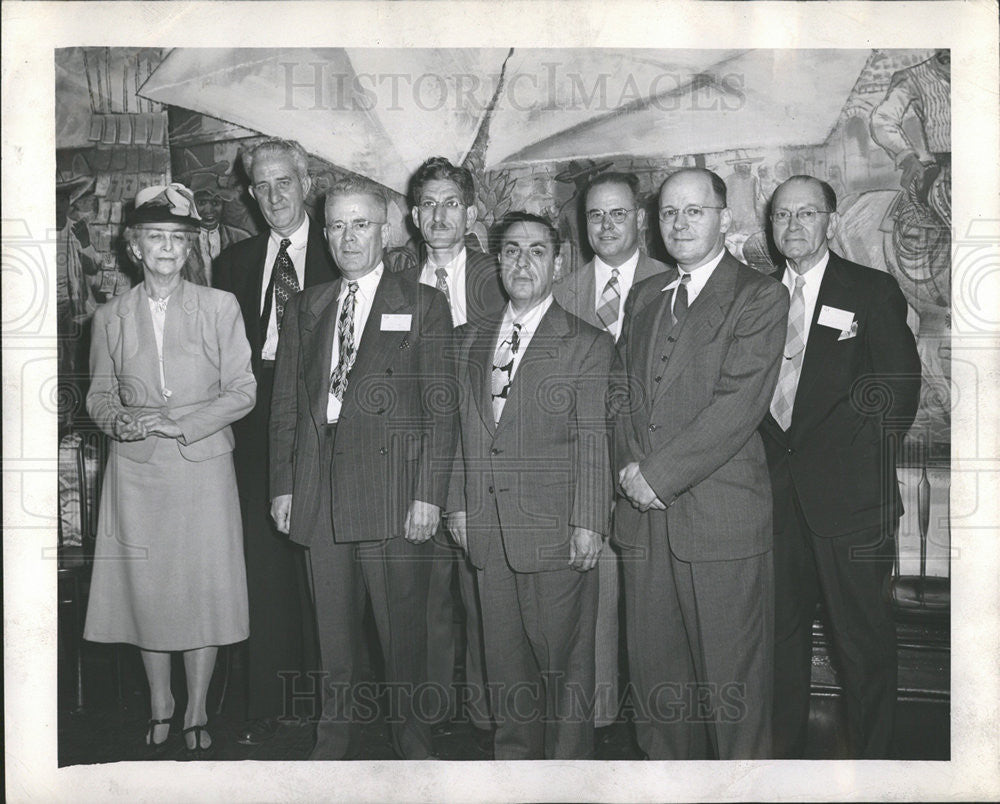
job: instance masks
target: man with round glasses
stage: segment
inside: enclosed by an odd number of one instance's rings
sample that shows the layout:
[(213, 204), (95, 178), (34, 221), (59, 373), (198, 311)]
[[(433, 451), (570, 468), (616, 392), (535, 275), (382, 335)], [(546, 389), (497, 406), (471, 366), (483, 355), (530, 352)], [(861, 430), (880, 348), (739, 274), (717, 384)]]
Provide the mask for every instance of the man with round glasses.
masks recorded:
[[(768, 458), (774, 502), (775, 619), (774, 736), (776, 758), (803, 758), (809, 714), (812, 626), (819, 601), (826, 609), (847, 706), (850, 757), (889, 759), (897, 676), (894, 624), (890, 604), (881, 593), (893, 562), (893, 535), (903, 510), (895, 470), (895, 447), (914, 419), (919, 398), (920, 366), (914, 338), (906, 322), (907, 305), (894, 277), (847, 261), (828, 249), (838, 224), (836, 194), (828, 184), (810, 176), (792, 176), (774, 191), (771, 216), (773, 240), (787, 262), (778, 275), (791, 300), (783, 361), (769, 412), (760, 428)], [(869, 405), (870, 398), (885, 404)]]
[(431, 751), (430, 725), (417, 695), (427, 687), (426, 606), (431, 556), (428, 541), (437, 529), (446, 496), (449, 471), (456, 447), (457, 418), (454, 364), (444, 356), (453, 339), (446, 298), (436, 291), (383, 267), (383, 246), (389, 234), (387, 201), (380, 187), (367, 179), (338, 180), (327, 193), (325, 235), (343, 278), (296, 294), (288, 301), (278, 349), (270, 431), (272, 514), (279, 530), (309, 550), (322, 667), (323, 705), (312, 759), (343, 759), (351, 749), (352, 723), (365, 714), (370, 704), (357, 688), (365, 601), (370, 601), (391, 690), (388, 705), (392, 747), (400, 758), (427, 759)]
[[(640, 234), (646, 224), (646, 211), (641, 207), (639, 180), (634, 174), (610, 171), (600, 174), (591, 180), (584, 194), (584, 213), (587, 224), (587, 238), (594, 255), (593, 259), (555, 284), (553, 290), (554, 298), (564, 309), (592, 325), (607, 331), (618, 341), (625, 306), (634, 285), (652, 276), (666, 272), (667, 266), (643, 253), (639, 248)], [(618, 615), (619, 582), (617, 552), (612, 548), (604, 550), (598, 567), (600, 587), (596, 644), (596, 676), (595, 725), (599, 728), (612, 725), (618, 713), (619, 620)]]
[(620, 346), (629, 380), (630, 401), (618, 420), (615, 445), (620, 497), (615, 508), (614, 537), (622, 549), (628, 647), (638, 743), (649, 759), (745, 759), (769, 757), (771, 750), (773, 587), (771, 496), (763, 446), (756, 430), (765, 413), (777, 376), (789, 302), (779, 283), (738, 262), (725, 248), (725, 235), (731, 224), (724, 182), (715, 174), (702, 168), (685, 168), (669, 176), (659, 196), (660, 233), (678, 268), (644, 281), (633, 289)]

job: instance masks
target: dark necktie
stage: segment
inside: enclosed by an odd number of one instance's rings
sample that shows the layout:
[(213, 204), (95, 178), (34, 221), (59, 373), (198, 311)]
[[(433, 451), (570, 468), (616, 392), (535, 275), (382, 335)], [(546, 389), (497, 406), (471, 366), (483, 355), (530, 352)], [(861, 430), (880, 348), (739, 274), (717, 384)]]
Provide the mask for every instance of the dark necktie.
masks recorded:
[(683, 323), (686, 317), (688, 310), (688, 286), (691, 276), (689, 273), (682, 273), (679, 284), (675, 288), (671, 314), (671, 320), (673, 328), (679, 328)]
[(331, 373), (330, 384), (330, 392), (334, 394), (342, 402), (348, 383), (348, 375), (354, 363), (357, 353), (354, 336), (354, 323), (357, 291), (359, 287), (357, 281), (349, 281), (348, 286), (348, 293), (344, 300), (338, 322), (339, 352), (338, 364)]
[(280, 248), (273, 267), (274, 281), (275, 312), (277, 329), (280, 334), (281, 325), (285, 306), (291, 296), (300, 291), (297, 276), (291, 259), (286, 251), (292, 242), (286, 238), (280, 241)]

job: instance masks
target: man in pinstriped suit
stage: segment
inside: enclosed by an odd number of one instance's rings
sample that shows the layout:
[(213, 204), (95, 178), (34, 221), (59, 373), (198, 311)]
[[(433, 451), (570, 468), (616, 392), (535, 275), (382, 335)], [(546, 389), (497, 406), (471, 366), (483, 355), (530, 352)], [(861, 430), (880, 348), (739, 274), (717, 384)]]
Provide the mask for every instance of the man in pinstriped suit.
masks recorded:
[(323, 709), (312, 759), (342, 759), (349, 753), (353, 722), (361, 712), (357, 707), (358, 653), (366, 597), (371, 602), (392, 693), (389, 714), (393, 749), (401, 758), (427, 759), (431, 754), (429, 717), (416, 708), (424, 702), (416, 695), (426, 684), (426, 602), (430, 565), (430, 539), (440, 522), (457, 435), (453, 362), (444, 356), (453, 339), (447, 303), (442, 293), (383, 269), (383, 243), (389, 234), (386, 199), (377, 185), (363, 179), (345, 179), (332, 186), (326, 198), (326, 239), (344, 278), (303, 291), (288, 302), (278, 349), (270, 433), (272, 514), (280, 531), (309, 548), (323, 674)]

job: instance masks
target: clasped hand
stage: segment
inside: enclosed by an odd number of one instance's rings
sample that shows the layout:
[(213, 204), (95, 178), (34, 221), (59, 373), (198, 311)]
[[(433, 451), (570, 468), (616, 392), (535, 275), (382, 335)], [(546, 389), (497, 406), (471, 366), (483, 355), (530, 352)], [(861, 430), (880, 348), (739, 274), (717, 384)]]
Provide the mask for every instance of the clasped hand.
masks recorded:
[(182, 434), (181, 429), (177, 423), (161, 411), (147, 411), (140, 413), (121, 412), (114, 421), (113, 430), (116, 437), (123, 441), (135, 441), (144, 439), (151, 435), (156, 435), (169, 438), (179, 438)]
[(622, 492), (629, 500), (633, 507), (642, 512), (650, 510), (665, 510), (666, 506), (659, 498), (643, 476), (637, 462), (631, 462), (620, 471), (618, 477), (619, 486)]

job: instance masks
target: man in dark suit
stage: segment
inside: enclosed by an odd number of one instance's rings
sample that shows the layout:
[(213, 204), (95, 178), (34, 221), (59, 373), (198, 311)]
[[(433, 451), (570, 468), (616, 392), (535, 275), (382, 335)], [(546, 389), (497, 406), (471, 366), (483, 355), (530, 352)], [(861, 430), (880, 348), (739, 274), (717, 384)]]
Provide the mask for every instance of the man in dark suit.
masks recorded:
[[(471, 246), (476, 239), (468, 235), (477, 217), (473, 177), (468, 170), (453, 165), (444, 157), (432, 157), (420, 166), (411, 182), (412, 218), (423, 239), (420, 261), (406, 274), (422, 283), (441, 290), (448, 300), (453, 324), (459, 334), (481, 323), (489, 316), (502, 309), (506, 299), (495, 258)], [(446, 691), (442, 698), (459, 717), (469, 717), (478, 730), (487, 731), (491, 728), (483, 676), (482, 629), (475, 570), (442, 530), (435, 535), (431, 548), (434, 554), (428, 598), (428, 679)], [(452, 578), (456, 571), (465, 627), (465, 684), (456, 702), (452, 689), (456, 653)], [(438, 720), (447, 716), (448, 708), (433, 719)]]
[(614, 346), (610, 336), (568, 314), (551, 299), (552, 278), (560, 263), (558, 233), (545, 219), (517, 212), (502, 225), (500, 266), (510, 303), (483, 326), (467, 334), (460, 355), (462, 448), (449, 491), (448, 526), (477, 569), (483, 614), (487, 678), (496, 725), (494, 752), (496, 760), (543, 758), (586, 759), (593, 755), (594, 639), (598, 589), (595, 567), (609, 526), (612, 491), (607, 403)]
[[(607, 330), (617, 341), (621, 332), (622, 314), (633, 285), (669, 269), (666, 265), (642, 253), (639, 249), (640, 234), (646, 224), (646, 211), (639, 206), (639, 179), (632, 173), (607, 172), (598, 175), (590, 181), (584, 196), (588, 241), (595, 254), (594, 259), (553, 286), (554, 298), (564, 309), (596, 327)], [(617, 547), (605, 547), (598, 567), (600, 591), (595, 649), (596, 677), (595, 725), (599, 728), (611, 725), (617, 717), (619, 700), (618, 681), (619, 649), (619, 586)]]
[(250, 191), (268, 225), (268, 231), (229, 246), (215, 259), (213, 280), (215, 287), (232, 292), (238, 299), (251, 350), (252, 368), (259, 387), (254, 411), (233, 426), (236, 442), (234, 457), (242, 510), (249, 599), (250, 634), (247, 644), (247, 722), (236, 739), (242, 744), (256, 745), (273, 736), (281, 716), (294, 714), (286, 710), (286, 683), (281, 674), (300, 674), (312, 669), (316, 659), (314, 630), (302, 549), (277, 533), (269, 514), (268, 459), (267, 437), (276, 348), (287, 299), (299, 289), (334, 279), (335, 270), (320, 229), (306, 214), (306, 197), (310, 188), (307, 154), (298, 143), (269, 138), (243, 154), (244, 167), (251, 183)]
[(431, 555), (428, 542), (440, 524), (457, 437), (454, 361), (445, 356), (453, 341), (447, 302), (441, 293), (383, 269), (383, 244), (388, 237), (387, 202), (378, 185), (364, 179), (345, 179), (333, 185), (326, 198), (326, 237), (343, 278), (302, 292), (289, 302), (278, 350), (270, 434), (272, 514), (279, 529), (309, 550), (323, 673), (323, 709), (312, 759), (342, 759), (350, 749), (351, 726), (371, 704), (357, 689), (365, 601), (370, 601), (384, 658), (393, 749), (401, 758), (427, 759), (431, 752), (430, 728), (420, 691), (427, 686), (426, 607)]
[(639, 743), (650, 759), (744, 759), (769, 757), (771, 749), (773, 578), (770, 486), (763, 446), (757, 431), (776, 382), (788, 301), (778, 282), (743, 266), (724, 249), (724, 236), (731, 223), (724, 182), (708, 170), (686, 167), (667, 178), (660, 191), (660, 232), (679, 269), (647, 280), (632, 290), (621, 345), (631, 396), (619, 420), (616, 448), (622, 498), (615, 509), (615, 539), (622, 546), (628, 647)]
[(774, 498), (774, 555), (776, 592), (774, 734), (776, 758), (802, 758), (809, 714), (812, 626), (818, 602), (822, 601), (828, 617), (846, 698), (851, 755), (860, 758), (888, 758), (896, 693), (895, 627), (884, 584), (893, 565), (893, 538), (903, 509), (897, 485), (894, 448), (914, 420), (919, 398), (920, 366), (914, 338), (906, 322), (907, 305), (896, 281), (889, 275), (844, 260), (827, 248), (838, 222), (835, 193), (827, 183), (808, 176), (793, 176), (778, 187), (772, 198), (771, 220), (774, 242), (788, 262), (780, 277), (791, 298), (784, 358), (770, 409), (760, 429), (766, 447)]

